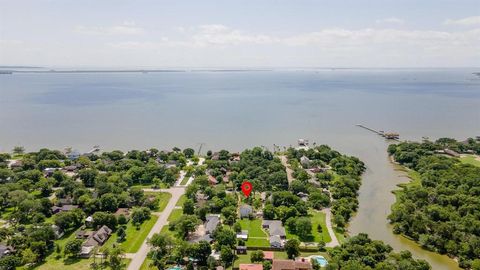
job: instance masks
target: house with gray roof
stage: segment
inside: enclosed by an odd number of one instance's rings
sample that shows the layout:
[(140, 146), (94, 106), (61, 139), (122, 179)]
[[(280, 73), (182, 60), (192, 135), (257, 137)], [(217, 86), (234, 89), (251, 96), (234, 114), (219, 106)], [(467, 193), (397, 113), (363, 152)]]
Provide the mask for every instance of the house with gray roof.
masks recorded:
[(239, 209), (240, 214), (240, 218), (248, 218), (253, 214), (253, 210), (252, 206), (245, 204), (246, 205), (241, 205)]
[(204, 225), (205, 227), (205, 233), (207, 234), (211, 234), (217, 227), (220, 223), (220, 215), (215, 215), (211, 214), (213, 215), (207, 215), (206, 217), (206, 221)]
[(278, 248), (283, 248), (284, 244), (283, 246), (283, 240), (277, 235), (273, 235), (275, 236), (270, 236), (269, 240), (270, 244), (271, 247)]

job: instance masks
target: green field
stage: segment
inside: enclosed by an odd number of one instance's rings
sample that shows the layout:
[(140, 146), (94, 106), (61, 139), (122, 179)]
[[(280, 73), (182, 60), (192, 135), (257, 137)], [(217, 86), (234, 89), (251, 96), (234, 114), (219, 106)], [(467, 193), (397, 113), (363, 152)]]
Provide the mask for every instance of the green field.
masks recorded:
[(258, 219), (251, 220), (247, 219), (241, 219), (243, 220), (239, 220), (239, 222), (242, 228), (242, 230), (248, 230), (248, 239), (246, 243), (247, 246), (262, 247), (269, 247), (270, 245), (268, 238), (268, 234), (262, 229), (262, 220)]
[(181, 196), (178, 201), (177, 200), (176, 206), (183, 206), (187, 198), (185, 195), (181, 195)]
[(140, 270), (154, 270), (158, 269), (154, 266), (150, 266), (150, 263), (153, 261), (151, 260), (152, 259), (146, 258), (142, 264), (140, 268)]
[(158, 216), (152, 215), (150, 219), (146, 221), (141, 225), (138, 231), (135, 226), (130, 221), (127, 225), (126, 230), (126, 240), (121, 243), (117, 243), (117, 234), (113, 233), (112, 235), (103, 246), (102, 248), (109, 247), (113, 246), (113, 244), (119, 244), (122, 249), (127, 253), (133, 253), (137, 252), (146, 238), (148, 234), (158, 219)]
[(172, 196), (170, 193), (166, 192), (145, 192), (145, 195), (148, 196), (155, 195), (158, 197), (159, 201), (157, 209), (155, 211), (161, 212), (164, 210)]
[(174, 221), (180, 218), (183, 214), (183, 210), (181, 209), (173, 209), (173, 210), (167, 220), (170, 221)]
[[(311, 238), (304, 242), (318, 242), (322, 240), (326, 243), (330, 242), (331, 238), (326, 227), (325, 214), (322, 212), (311, 210), (309, 214), (312, 224)], [(294, 239), (292, 238), (298, 239), (297, 235), (292, 234), (286, 230), (287, 238), (288, 239)], [(321, 225), (322, 229), (322, 233), (318, 232), (317, 227), (319, 225)]]
[(476, 156), (474, 155), (468, 155), (460, 158), (460, 161), (463, 163), (470, 164), (475, 166), (479, 166), (480, 168), (480, 161), (476, 159)]

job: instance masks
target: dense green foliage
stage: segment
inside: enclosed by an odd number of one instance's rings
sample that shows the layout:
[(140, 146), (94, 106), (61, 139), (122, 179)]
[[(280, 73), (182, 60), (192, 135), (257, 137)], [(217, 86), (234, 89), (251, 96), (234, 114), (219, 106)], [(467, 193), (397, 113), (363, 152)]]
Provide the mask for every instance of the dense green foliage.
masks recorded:
[(385, 244), (381, 241), (373, 240), (369, 239), (368, 235), (364, 234), (360, 234), (350, 238), (340, 246), (338, 246), (328, 251), (331, 258), (327, 267), (328, 270), (334, 270), (338, 269), (347, 270), (425, 270), (431, 269), (428, 263), (423, 260), (416, 260), (412, 258), (412, 254), (408, 251), (403, 251), (399, 253), (394, 253), (389, 245)]
[[(121, 151), (104, 152), (99, 155), (95, 154), (73, 155), (56, 150), (42, 149), (36, 152), (24, 153), (23, 149), (17, 147), (13, 156), (9, 154), (0, 154), (0, 219), (8, 225), (0, 229), (0, 243), (13, 247), (14, 252), (0, 259), (0, 266), (13, 264), (17, 266), (27, 263), (40, 263), (54, 251), (55, 234), (52, 225), (57, 225), (67, 236), (85, 225), (85, 217), (93, 216), (93, 222), (89, 224), (91, 231), (105, 225), (115, 231), (120, 220), (122, 224), (126, 223), (125, 217), (118, 219), (114, 214), (118, 208), (133, 208), (131, 221), (138, 225), (150, 217), (150, 210), (155, 210), (159, 204), (157, 196), (144, 193), (140, 186), (170, 186), (175, 183), (180, 169), (186, 165), (186, 157), (194, 154), (191, 149), (166, 152), (153, 149), (146, 151), (133, 150), (125, 153)], [(78, 250), (78, 242), (70, 245), (66, 253), (73, 256)], [(197, 175), (203, 174), (202, 170), (196, 170)], [(67, 206), (67, 210), (63, 210), (61, 206)], [(55, 210), (54, 206), (60, 207)]]
[[(361, 184), (361, 175), (365, 169), (364, 163), (355, 157), (343, 155), (336, 151), (325, 145), (321, 145), (307, 150), (289, 148), (287, 154), (292, 166), (297, 166), (296, 172), (296, 178), (299, 182), (293, 181), (290, 190), (310, 193), (309, 200), (309, 205), (317, 209), (331, 205), (334, 221), (338, 227), (344, 227), (358, 207), (358, 203), (357, 194)], [(317, 168), (321, 170), (313, 176), (309, 176), (304, 169)], [(313, 183), (324, 189), (323, 193), (320, 189), (308, 188), (308, 183)], [(301, 164), (301, 158), (308, 158), (308, 164)], [(330, 203), (329, 193), (333, 200)], [(302, 183), (304, 187), (302, 190)]]
[[(458, 159), (436, 154), (436, 150), (451, 148), (470, 150), (467, 146), (474, 146), (479, 144), (460, 144), (450, 139), (442, 139), (436, 142), (414, 143), (403, 143), (389, 146), (389, 153), (393, 155), (396, 161), (419, 173), (420, 179), (419, 183), (408, 185), (398, 194), (398, 201), (392, 208), (392, 212), (389, 218), (394, 225), (394, 232), (404, 234), (418, 242), (425, 248), (453, 256), (458, 257), (460, 266), (466, 268), (471, 266), (474, 260), (480, 258), (480, 167), (461, 163)], [(479, 148), (472, 148), (477, 152)]]

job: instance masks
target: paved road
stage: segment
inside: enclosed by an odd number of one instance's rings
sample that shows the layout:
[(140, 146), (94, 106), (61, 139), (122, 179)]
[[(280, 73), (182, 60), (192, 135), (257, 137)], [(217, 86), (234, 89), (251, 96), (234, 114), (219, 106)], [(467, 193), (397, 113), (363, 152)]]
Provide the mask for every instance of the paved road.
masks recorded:
[(282, 156), (279, 156), (281, 160), (281, 162), (285, 168), (286, 170), (288, 182), (291, 183), (294, 179), (293, 175), (293, 171), (290, 167), (288, 163), (288, 160), (286, 156), (284, 155), (280, 155)]
[(340, 244), (333, 230), (331, 218), (333, 218), (330, 216), (332, 216), (330, 208), (325, 208), (321, 211), (326, 214), (326, 224), (328, 232), (331, 238), (331, 241), (327, 243), (326, 242), (326, 247), (332, 247), (339, 246)]
[[(189, 178), (189, 181), (184, 185), (180, 185), (185, 176), (186, 172), (182, 170), (176, 183), (175, 186), (169, 189), (158, 189), (144, 188), (143, 191), (154, 192), (166, 192), (171, 194), (172, 196), (162, 213), (160, 213), (157, 221), (150, 231), (147, 237), (137, 253), (130, 253), (126, 254), (126, 258), (132, 259), (128, 267), (128, 270), (138, 270), (141, 266), (150, 250), (150, 248), (147, 242), (154, 234), (160, 232), (163, 226), (168, 225), (168, 218), (170, 214), (173, 210), (177, 208), (176, 203), (185, 192), (185, 187), (191, 184), (194, 178), (193, 176)], [(206, 159), (200, 157), (198, 165), (202, 165)]]
[(133, 254), (128, 254), (127, 257), (131, 257), (132, 260), (128, 266), (128, 270), (138, 270), (141, 266), (145, 259), (150, 249), (149, 244), (148, 246), (147, 240), (153, 236), (153, 234), (160, 232), (163, 226), (168, 224), (168, 218), (173, 209), (175, 209), (175, 206), (180, 197), (184, 194), (186, 188), (182, 187), (173, 187), (166, 190), (152, 190), (155, 191), (159, 191), (168, 192), (172, 194), (172, 196), (164, 210), (159, 217), (157, 221), (150, 231), (147, 237), (137, 253)]

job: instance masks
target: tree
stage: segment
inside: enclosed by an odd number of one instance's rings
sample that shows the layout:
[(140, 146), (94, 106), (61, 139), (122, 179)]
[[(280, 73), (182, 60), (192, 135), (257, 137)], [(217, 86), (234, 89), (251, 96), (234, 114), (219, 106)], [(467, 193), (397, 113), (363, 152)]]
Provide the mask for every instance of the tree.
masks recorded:
[(103, 194), (100, 198), (101, 210), (104, 211), (111, 212), (115, 212), (118, 208), (119, 203), (115, 194), (109, 193), (105, 193), (107, 194)]
[(301, 217), (296, 220), (296, 229), (297, 235), (301, 238), (299, 239), (306, 240), (311, 234), (312, 228), (312, 224), (310, 218), (306, 217)]
[(263, 266), (263, 270), (271, 270), (272, 266), (272, 265), (271, 261), (267, 260), (264, 260), (262, 264)]
[(209, 242), (202, 240), (197, 244), (196, 253), (197, 257), (198, 255), (198, 264), (201, 265), (207, 265), (207, 260), (211, 253), (211, 247)]
[(264, 259), (264, 254), (262, 250), (256, 250), (258, 251), (253, 251), (250, 256), (250, 259), (252, 263), (258, 262), (262, 262)]
[(222, 246), (220, 253), (220, 257), (222, 262), (223, 262), (225, 266), (229, 266), (233, 263), (234, 255), (231, 248), (230, 248), (226, 246)]
[(108, 264), (112, 270), (118, 270), (126, 268), (126, 266), (123, 262), (125, 255), (123, 251), (119, 246), (115, 247), (114, 245), (114, 247), (105, 251), (106, 254), (108, 254)]
[(73, 256), (73, 257), (77, 256), (80, 252), (82, 247), (82, 241), (78, 239), (74, 239), (67, 242), (64, 247), (64, 252), (65, 256)]
[(270, 204), (266, 204), (263, 210), (263, 215), (264, 219), (271, 220), (275, 218), (275, 210), (274, 206)]
[(299, 250), (300, 245), (300, 241), (296, 239), (291, 239), (286, 242), (285, 247), (286, 252), (289, 259), (293, 259), (298, 256), (299, 256), (300, 252), (300, 248)]
[(116, 217), (112, 214), (104, 212), (96, 212), (92, 215), (93, 219), (93, 223), (94, 227), (98, 227), (97, 228), (102, 226), (105, 225), (111, 229), (114, 230), (117, 224), (117, 220)]
[(134, 208), (131, 215), (132, 221), (134, 224), (139, 225), (143, 223), (144, 221), (149, 219), (151, 215), (150, 209), (145, 207), (142, 207), (138, 208)]
[(225, 246), (231, 249), (235, 248), (236, 242), (236, 234), (230, 229), (226, 227), (219, 227), (218, 229), (214, 231), (213, 236), (213, 238), (218, 242), (216, 243), (217, 247), (216, 250), (219, 250), (221, 246)]
[(78, 176), (83, 182), (86, 187), (92, 187), (95, 185), (95, 181), (98, 174), (98, 171), (94, 169), (86, 168), (87, 169), (83, 169), (78, 172)]
[(221, 211), (222, 214), (224, 218), (224, 222), (228, 225), (230, 225), (234, 224), (237, 218), (237, 208), (234, 206), (227, 206), (229, 207), (224, 207)]
[(237, 222), (235, 224), (234, 222), (233, 229), (234, 231), (238, 233), (239, 232), (241, 232), (242, 228), (241, 229), (241, 224)]
[(322, 240), (320, 240), (317, 245), (319, 251), (324, 251), (325, 249), (326, 243)]
[(197, 227), (200, 223), (200, 220), (194, 215), (183, 215), (175, 224), (178, 232), (180, 236), (184, 239), (188, 236), (189, 233), (195, 231)]
[(117, 230), (117, 242), (121, 242), (125, 241), (126, 235), (126, 233), (125, 226), (120, 226)]
[(186, 200), (185, 200), (184, 204), (182, 208), (183, 208), (183, 213), (189, 215), (193, 215), (195, 211), (195, 205), (192, 199), (188, 199)]
[(15, 146), (12, 151), (15, 155), (19, 155), (24, 153), (25, 152), (25, 148), (22, 146)]
[(192, 158), (195, 153), (194, 149), (191, 148), (187, 148), (183, 150), (184, 155), (188, 158)]
[(37, 261), (38, 257), (30, 248), (26, 248), (28, 249), (23, 250), (21, 254), (22, 256), (22, 263), (27, 264), (27, 265), (35, 263)]

